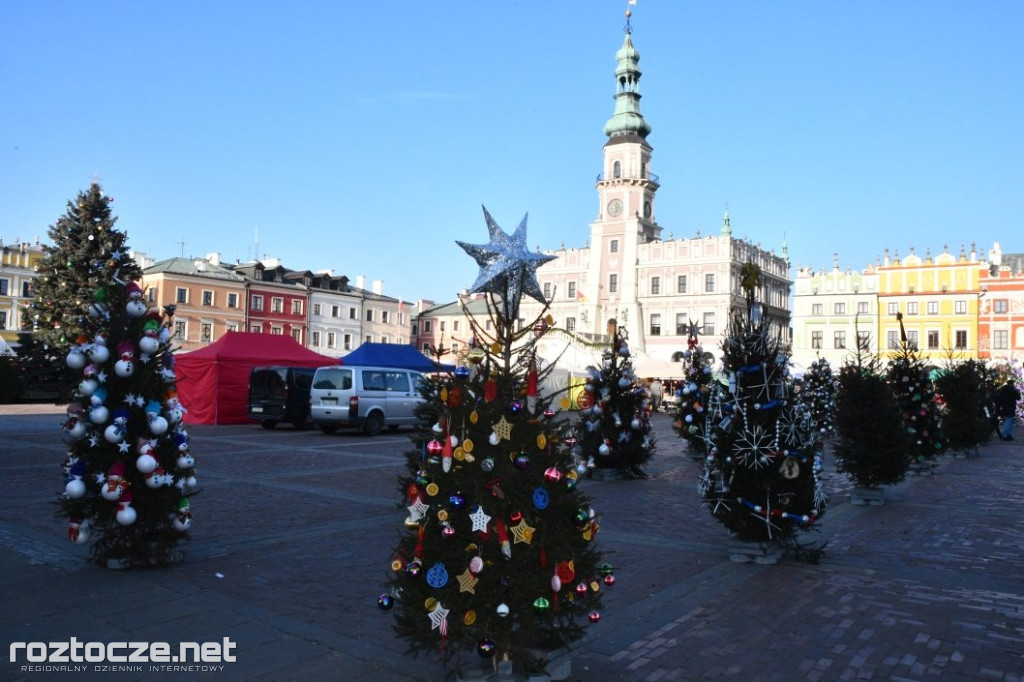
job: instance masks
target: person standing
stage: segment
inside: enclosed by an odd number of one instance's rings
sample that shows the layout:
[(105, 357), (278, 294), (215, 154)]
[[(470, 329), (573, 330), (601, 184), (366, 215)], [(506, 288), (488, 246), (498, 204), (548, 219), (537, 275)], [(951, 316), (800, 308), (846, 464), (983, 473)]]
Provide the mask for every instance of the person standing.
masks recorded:
[(649, 393), (651, 398), (652, 408), (654, 412), (659, 412), (663, 397), (663, 386), (659, 379), (655, 378), (649, 383)]
[(1001, 439), (1005, 441), (1013, 441), (1013, 431), (1017, 404), (1021, 396), (1012, 379), (1008, 379), (996, 393), (996, 408), (1000, 421), (998, 432)]

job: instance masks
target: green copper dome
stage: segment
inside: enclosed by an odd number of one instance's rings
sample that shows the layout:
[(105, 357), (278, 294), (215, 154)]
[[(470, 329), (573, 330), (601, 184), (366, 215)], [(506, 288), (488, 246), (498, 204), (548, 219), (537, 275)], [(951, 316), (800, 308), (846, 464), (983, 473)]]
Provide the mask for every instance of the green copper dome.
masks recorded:
[(638, 66), (640, 56), (631, 41), (631, 34), (627, 31), (623, 45), (616, 53), (617, 65), (615, 73), (617, 88), (615, 96), (615, 112), (605, 125), (604, 132), (609, 138), (621, 135), (635, 135), (645, 139), (651, 131), (651, 126), (645, 120), (640, 112), (639, 103), (641, 96), (639, 92), (639, 81), (642, 73)]

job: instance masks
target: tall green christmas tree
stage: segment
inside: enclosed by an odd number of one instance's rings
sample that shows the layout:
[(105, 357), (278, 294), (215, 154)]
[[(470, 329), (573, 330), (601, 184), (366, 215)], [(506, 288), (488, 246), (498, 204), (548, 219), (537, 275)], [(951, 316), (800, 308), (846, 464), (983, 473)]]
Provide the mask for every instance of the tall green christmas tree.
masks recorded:
[(684, 353), (683, 368), (685, 372), (685, 378), (677, 392), (677, 409), (673, 426), (679, 436), (686, 440), (690, 457), (703, 460), (707, 452), (708, 435), (706, 426), (709, 403), (714, 399), (720, 404), (720, 396), (712, 394), (719, 389), (713, 378), (712, 369), (713, 356), (705, 352), (699, 341), (700, 326), (691, 319), (688, 329), (687, 349)]
[(836, 395), (837, 389), (836, 378), (827, 359), (819, 358), (812, 363), (803, 377), (803, 386), (797, 398), (806, 408), (822, 438), (828, 438), (832, 436), (834, 431), (834, 418), (836, 407)]
[[(79, 544), (91, 544), (93, 559), (110, 567), (154, 566), (174, 562), (180, 555), (176, 545), (186, 538), (192, 520), (188, 495), (195, 485), (194, 460), (182, 422), (182, 406), (177, 402), (169, 329), (171, 309), (162, 314), (149, 308), (138, 280), (139, 269), (126, 251), (126, 235), (113, 229), (107, 200), (95, 183), (87, 194), (81, 194), (51, 232), (55, 244), (39, 272), (46, 282), (36, 290), (32, 309), (46, 311), (39, 330), (49, 340), (50, 352), (61, 346), (67, 349), (59, 361), (75, 384), (64, 427), (68, 447), (63, 463), (65, 487), (58, 501), (59, 514), (67, 519), (69, 539)], [(90, 242), (88, 248), (78, 246), (77, 241)], [(65, 334), (77, 334), (70, 342)]]
[(901, 334), (901, 343), (889, 362), (886, 374), (891, 389), (900, 408), (906, 430), (911, 437), (910, 451), (916, 465), (927, 466), (944, 451), (947, 444), (942, 425), (942, 420), (929, 370), (922, 359), (919, 350), (909, 342), (903, 324), (901, 313), (897, 313)]
[(613, 345), (603, 353), (601, 368), (590, 367), (587, 382), (584, 387), (583, 399), (574, 435), (580, 452), (586, 460), (588, 468), (611, 471), (634, 478), (644, 477), (644, 467), (653, 455), (656, 441), (651, 431), (649, 399), (646, 390), (638, 381), (634, 371), (626, 331), (613, 322), (608, 326)]
[[(833, 446), (838, 471), (846, 475), (858, 488), (870, 489), (899, 482), (905, 477), (911, 461), (910, 436), (904, 424), (900, 408), (881, 368), (879, 359), (859, 346), (853, 357), (841, 367), (838, 379), (837, 405), (835, 419), (835, 439)], [(881, 503), (881, 496), (875, 502)]]
[[(759, 271), (754, 264), (746, 264), (743, 280), (748, 302), (748, 313), (733, 315), (722, 346), (724, 367), (729, 376), (728, 391), (721, 404), (714, 404), (707, 418), (712, 425), (711, 443), (698, 489), (713, 517), (736, 535), (738, 540), (749, 543), (787, 543), (824, 513), (828, 499), (818, 478), (820, 467), (820, 442), (811, 422), (791, 398), (787, 356), (782, 351), (780, 340), (753, 297), (760, 283)], [(740, 553), (730, 557), (738, 561), (745, 560)]]
[(112, 197), (105, 194), (98, 182), (93, 182), (87, 191), (79, 193), (75, 199), (67, 202), (66, 211), (47, 231), (53, 244), (45, 247), (45, 255), (38, 267), (38, 274), (33, 285), (33, 299), (22, 318), (25, 331), (33, 332), (32, 356), (24, 360), (27, 368), (50, 367), (63, 369), (63, 361), (69, 349), (83, 339), (92, 339), (98, 328), (99, 320), (92, 309), (96, 306), (104, 306), (109, 285), (115, 277), (126, 283), (141, 278), (141, 270), (135, 260), (119, 257), (127, 254), (125, 233), (114, 228), (117, 220), (111, 213)]
[(512, 236), (505, 234), (484, 209), (491, 242), (481, 245), (459, 243), (480, 264), (481, 272), (472, 290), (490, 294), (487, 320), (470, 317), (475, 340), (465, 363), (451, 375), (439, 375), (424, 382), (419, 416), (422, 422), (407, 458), (408, 473), (398, 484), (408, 515), (403, 533), (393, 554), (390, 578), (377, 603), (383, 610), (395, 610), (395, 631), (408, 642), (411, 652), (439, 651), (447, 663), (461, 652), (474, 651), (497, 667), (513, 666), (525, 674), (544, 666), (532, 651), (534, 647), (566, 646), (583, 635), (583, 625), (600, 619), (601, 590), (615, 581), (611, 567), (602, 563), (594, 542), (599, 520), (588, 497), (577, 484), (579, 475), (564, 438), (564, 425), (551, 406), (551, 397), (540, 391), (546, 375), (537, 359), (535, 325), (517, 326), (519, 302), (523, 294), (544, 301), (533, 271), (549, 258), (526, 250), (526, 218)]
[(969, 359), (955, 360), (951, 358), (948, 365), (935, 381), (935, 388), (942, 397), (944, 408), (943, 427), (950, 449), (966, 454), (976, 454), (979, 446), (991, 438), (993, 422), (990, 408), (995, 388), (990, 382), (990, 372), (983, 361)]

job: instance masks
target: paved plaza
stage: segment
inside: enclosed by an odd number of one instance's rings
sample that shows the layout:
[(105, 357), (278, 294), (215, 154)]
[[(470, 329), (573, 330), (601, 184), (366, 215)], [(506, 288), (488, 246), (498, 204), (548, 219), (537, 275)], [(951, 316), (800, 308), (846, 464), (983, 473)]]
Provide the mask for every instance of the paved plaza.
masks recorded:
[[(851, 506), (849, 484), (826, 460), (825, 479), (833, 503), (807, 542), (828, 545), (819, 565), (786, 557), (777, 565), (736, 564), (727, 560), (726, 533), (699, 504), (696, 491), (697, 468), (671, 430), (669, 415), (654, 415), (659, 447), (647, 480), (583, 482), (602, 518), (597, 541), (615, 567), (617, 584), (606, 590), (601, 619), (569, 656), (572, 680), (726, 680), (791, 682), (801, 680), (1024, 680), (1024, 449), (1017, 442), (992, 441), (970, 460), (944, 455), (931, 476), (913, 476), (888, 490), (884, 507)], [(0, 567), (3, 599), (0, 626), (4, 642), (82, 641), (234, 642), (235, 661), (214, 672), (119, 671), (33, 672), (3, 660), (0, 680), (442, 680), (449, 671), (431, 656), (411, 657), (391, 629), (392, 617), (375, 605), (406, 513), (396, 489), (408, 440), (406, 431), (374, 438), (281, 428), (268, 432), (255, 425), (189, 428), (203, 492), (192, 500), (195, 523), (184, 561), (167, 569), (114, 571), (87, 562), (87, 548), (68, 543), (53, 501), (61, 488), (62, 412), (53, 407), (0, 406)]]

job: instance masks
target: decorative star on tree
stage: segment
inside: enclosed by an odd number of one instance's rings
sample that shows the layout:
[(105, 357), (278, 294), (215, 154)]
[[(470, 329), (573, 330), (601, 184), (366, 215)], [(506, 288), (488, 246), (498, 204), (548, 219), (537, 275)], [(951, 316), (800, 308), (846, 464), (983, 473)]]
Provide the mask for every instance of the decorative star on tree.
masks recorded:
[(505, 318), (511, 320), (517, 319), (521, 295), (526, 294), (541, 302), (545, 300), (535, 274), (536, 268), (556, 257), (528, 251), (526, 244), (527, 213), (513, 235), (507, 235), (496, 223), (485, 207), (483, 208), (491, 242), (486, 244), (476, 245), (459, 241), (455, 242), (475, 259), (481, 269), (471, 291), (493, 293), (502, 299)]

